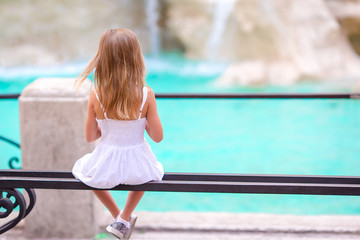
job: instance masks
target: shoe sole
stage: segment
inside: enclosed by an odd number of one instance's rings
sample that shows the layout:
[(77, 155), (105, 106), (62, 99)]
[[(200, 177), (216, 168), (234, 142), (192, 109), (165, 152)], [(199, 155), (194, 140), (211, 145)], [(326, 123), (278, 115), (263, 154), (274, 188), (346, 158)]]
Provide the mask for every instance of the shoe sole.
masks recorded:
[(128, 240), (130, 237), (134, 229), (135, 224), (137, 220), (137, 216), (135, 215), (131, 215), (130, 220), (130, 228), (128, 232), (127, 231), (123, 238), (124, 240)]

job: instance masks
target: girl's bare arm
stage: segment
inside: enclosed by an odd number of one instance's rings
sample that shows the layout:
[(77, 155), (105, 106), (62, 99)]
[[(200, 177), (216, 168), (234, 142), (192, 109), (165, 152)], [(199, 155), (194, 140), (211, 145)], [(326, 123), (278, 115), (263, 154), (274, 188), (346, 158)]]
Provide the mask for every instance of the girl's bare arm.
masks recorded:
[(90, 94), (88, 105), (88, 109), (85, 128), (85, 133), (86, 141), (90, 143), (95, 141), (96, 140), (100, 137), (101, 137), (101, 132), (96, 120), (96, 116), (94, 108), (94, 102), (96, 99), (96, 97), (94, 92), (93, 90)]
[(148, 108), (146, 115), (147, 119), (146, 128), (146, 130), (148, 134), (152, 140), (158, 143), (159, 142), (163, 139), (163, 130), (159, 115), (158, 115), (156, 103), (155, 96), (154, 92), (149, 88), (148, 89), (148, 95), (149, 93), (148, 99), (149, 103)]

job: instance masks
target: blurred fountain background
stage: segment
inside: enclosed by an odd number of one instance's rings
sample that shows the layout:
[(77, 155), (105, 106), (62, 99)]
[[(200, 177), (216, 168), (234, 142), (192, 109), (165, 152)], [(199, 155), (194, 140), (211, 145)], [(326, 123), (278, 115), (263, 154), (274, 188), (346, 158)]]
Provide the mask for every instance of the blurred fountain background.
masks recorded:
[(146, 2), (146, 10), (147, 24), (149, 31), (150, 50), (148, 50), (149, 53), (153, 55), (158, 56), (161, 50), (161, 42), (158, 23), (159, 19), (159, 10), (160, 12), (159, 5), (159, 1), (157, 0), (149, 0), (147, 1)]
[(356, 86), (360, 75), (359, 59), (360, 47), (360, 0), (354, 0), (186, 0), (182, 1), (170, 0), (109, 0), (105, 1), (91, 0), (55, 0), (51, 1), (33, 0), (0, 1), (0, 67), (5, 68), (17, 66), (51, 66), (65, 63), (87, 61), (95, 54), (100, 36), (108, 28), (122, 27), (132, 29), (140, 39), (144, 53), (157, 55), (161, 52), (177, 52), (192, 60), (224, 61), (228, 64), (227, 69), (219, 78), (218, 85), (242, 85), (291, 84), (304, 80), (313, 80), (346, 82)]

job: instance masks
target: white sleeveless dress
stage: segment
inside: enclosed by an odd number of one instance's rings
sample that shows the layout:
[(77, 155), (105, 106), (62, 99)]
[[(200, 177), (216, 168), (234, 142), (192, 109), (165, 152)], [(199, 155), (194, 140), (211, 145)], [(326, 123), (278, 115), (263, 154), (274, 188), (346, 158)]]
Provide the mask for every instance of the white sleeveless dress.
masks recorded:
[[(105, 119), (96, 119), (101, 131), (101, 137), (93, 152), (85, 155), (76, 162), (72, 170), (73, 175), (87, 185), (95, 188), (108, 189), (112, 188), (120, 184), (136, 185), (145, 183), (151, 181), (160, 181), (164, 175), (164, 171), (160, 162), (158, 162), (149, 145), (144, 137), (146, 118), (140, 118), (142, 109), (146, 101), (148, 88), (144, 87), (143, 92), (143, 99), (140, 110), (140, 117), (136, 120), (117, 120), (107, 118), (106, 113), (101, 103), (99, 102), (104, 112)], [(96, 93), (96, 97), (99, 99)]]

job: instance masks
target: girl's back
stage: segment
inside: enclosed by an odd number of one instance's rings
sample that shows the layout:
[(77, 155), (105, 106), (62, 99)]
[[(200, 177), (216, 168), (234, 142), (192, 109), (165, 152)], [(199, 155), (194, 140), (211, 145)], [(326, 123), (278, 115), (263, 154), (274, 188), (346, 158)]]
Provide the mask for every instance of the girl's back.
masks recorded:
[[(120, 148), (125, 148), (135, 146), (143, 143), (144, 137), (144, 133), (146, 122), (146, 116), (147, 110), (143, 111), (145, 103), (147, 99), (147, 87), (143, 87), (143, 98), (142, 103), (139, 110), (139, 118), (134, 120), (123, 120), (113, 119), (107, 118), (107, 115), (101, 103), (98, 101), (97, 105), (98, 105), (97, 112), (95, 109), (96, 116), (97, 123), (100, 128), (101, 132), (101, 143), (109, 145), (116, 146)], [(141, 118), (142, 114), (145, 117)], [(95, 94), (97, 96), (96, 91)], [(98, 118), (101, 117), (102, 119)]]

